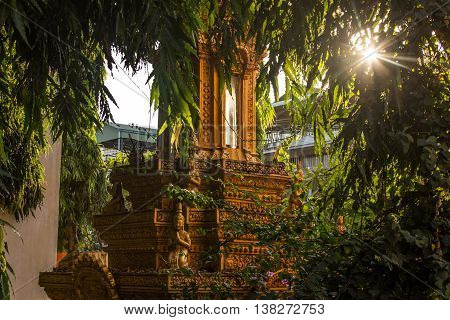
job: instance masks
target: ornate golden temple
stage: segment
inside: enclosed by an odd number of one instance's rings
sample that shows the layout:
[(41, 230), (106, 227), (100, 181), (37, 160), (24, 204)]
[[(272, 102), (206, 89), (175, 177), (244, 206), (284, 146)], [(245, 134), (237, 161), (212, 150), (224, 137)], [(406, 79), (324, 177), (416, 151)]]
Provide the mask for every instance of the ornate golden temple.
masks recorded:
[[(104, 252), (94, 252), (77, 253), (51, 272), (43, 272), (40, 276), (40, 284), (51, 299), (149, 299), (182, 298), (186, 287), (195, 285), (199, 294), (209, 295), (212, 287), (225, 284), (240, 297), (244, 298), (250, 290), (233, 271), (247, 267), (263, 249), (257, 246), (257, 240), (251, 235), (242, 236), (232, 241), (226, 250), (221, 250), (221, 243), (227, 239), (225, 225), (233, 219), (265, 220), (264, 209), (248, 196), (248, 192), (257, 192), (259, 199), (268, 205), (280, 203), (291, 180), (281, 165), (266, 165), (261, 162), (256, 151), (256, 120), (255, 87), (260, 59), (249, 47), (242, 46), (238, 59), (240, 67), (234, 70), (231, 79), (232, 93), (219, 88), (218, 60), (212, 47), (200, 39), (198, 46), (198, 63), (200, 126), (188, 161), (179, 161), (171, 148), (168, 130), (158, 138), (158, 151), (152, 160), (146, 162), (138, 156), (130, 156), (130, 165), (115, 167), (110, 177), (113, 188), (113, 198), (100, 215), (94, 217), (94, 225), (105, 245)], [(189, 190), (211, 195), (239, 211), (238, 216), (226, 209), (208, 208), (197, 208), (170, 198), (166, 191), (168, 185), (176, 185)], [(205, 259), (211, 251), (220, 252), (217, 259)], [(189, 276), (185, 271), (186, 267), (193, 271)], [(129, 194), (125, 199), (123, 189)], [(160, 113), (160, 126), (163, 117)]]

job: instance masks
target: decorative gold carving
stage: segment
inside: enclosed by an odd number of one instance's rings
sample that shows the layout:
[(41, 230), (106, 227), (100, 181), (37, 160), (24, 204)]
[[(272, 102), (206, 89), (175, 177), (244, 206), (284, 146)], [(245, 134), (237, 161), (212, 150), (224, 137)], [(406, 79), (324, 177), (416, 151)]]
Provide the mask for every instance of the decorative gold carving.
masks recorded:
[(295, 210), (299, 209), (303, 207), (303, 203), (301, 199), (301, 196), (304, 192), (302, 188), (300, 187), (299, 183), (303, 180), (304, 176), (302, 169), (302, 165), (300, 161), (297, 166), (297, 172), (294, 177), (292, 185), (291, 196), (290, 194), (288, 206), (286, 209), (286, 213), (290, 213)]
[(200, 172), (198, 168), (195, 154), (196, 154), (195, 149), (191, 147), (190, 153), (189, 160), (188, 158), (189, 176), (189, 183), (192, 188), (195, 188), (201, 184), (201, 179)]
[(338, 231), (341, 235), (345, 233), (346, 229), (345, 220), (344, 221), (344, 216), (340, 215), (337, 220), (337, 229)]
[(182, 204), (178, 203), (177, 211), (174, 217), (173, 226), (174, 228), (171, 233), (169, 240), (169, 255), (168, 260), (170, 267), (175, 269), (188, 267), (188, 254), (191, 244), (191, 240), (188, 232), (184, 231), (184, 217), (182, 213)]
[(254, 77), (253, 72), (248, 79), (247, 96), (247, 116), (248, 120), (247, 127), (247, 133), (246, 138), (249, 152), (256, 153), (255, 142), (256, 134), (256, 130), (254, 126), (255, 122), (255, 116), (254, 85)]
[(170, 211), (166, 210), (158, 210), (157, 208), (156, 213), (156, 222), (169, 222), (170, 220)]
[(187, 219), (189, 224), (196, 223), (201, 222), (199, 223), (210, 222), (216, 222), (216, 214), (215, 210), (209, 210), (193, 209), (189, 209), (187, 215), (188, 215), (188, 219)]
[(117, 293), (114, 277), (104, 263), (94, 256), (88, 253), (82, 253), (77, 258), (74, 263), (73, 280), (73, 284), (75, 295), (78, 299), (88, 300), (99, 299), (103, 300), (108, 299), (118, 299), (119, 297)]
[[(221, 222), (235, 220), (240, 220), (250, 219), (262, 222), (268, 222), (268, 217), (263, 213), (268, 209), (252, 201), (245, 202), (243, 201), (234, 201), (228, 200), (227, 204), (239, 213), (235, 213), (224, 211), (221, 212), (219, 220)], [(251, 215), (248, 213), (252, 213)]]
[(200, 87), (202, 88), (201, 95), (201, 99), (202, 101), (201, 106), (202, 116), (201, 123), (202, 141), (205, 145), (209, 145), (211, 142), (211, 110), (210, 112), (211, 104), (211, 100), (210, 67), (210, 63), (209, 59), (205, 58), (201, 58), (200, 65), (201, 63), (201, 80)]
[(225, 276), (219, 273), (215, 273), (211, 274), (207, 274), (195, 276), (190, 277), (176, 274), (171, 277), (169, 285), (170, 288), (185, 288), (194, 285), (201, 288), (210, 288), (213, 286), (224, 284), (228, 285), (231, 288), (243, 288), (243, 284), (241, 279), (236, 276)]
[[(239, 267), (224, 272), (199, 272), (192, 276), (187, 276), (176, 272), (172, 274), (153, 272), (114, 272), (114, 277), (117, 288), (116, 293), (123, 299), (164, 299), (175, 298), (179, 299), (184, 298), (182, 294), (185, 289), (194, 286), (198, 288), (198, 298), (211, 298), (212, 293), (211, 288), (220, 286), (228, 288), (235, 293), (241, 298), (246, 298), (252, 289), (239, 275)], [(64, 273), (50, 272), (52, 273), (41, 273), (40, 280), (41, 286), (45, 286), (45, 291), (51, 299), (80, 299), (73, 287), (73, 278), (74, 274), (72, 272)], [(272, 276), (268, 281), (269, 286), (278, 290), (286, 287), (286, 285), (280, 285), (278, 277)], [(104, 298), (103, 292), (95, 298), (100, 299)]]
[(287, 176), (287, 173), (283, 165), (268, 165), (260, 163), (251, 163), (243, 161), (226, 160), (224, 164), (224, 169), (242, 173), (249, 173), (256, 174), (269, 175), (267, 174), (276, 175)]
[(117, 274), (117, 285), (120, 286), (148, 287), (160, 287), (167, 286), (168, 279), (166, 274), (160, 274), (154, 273), (156, 274), (147, 274), (139, 276), (132, 274)]
[(225, 260), (225, 269), (243, 269), (248, 266), (255, 262), (255, 256), (253, 255), (239, 255), (231, 254), (233, 255), (228, 255), (226, 259)]

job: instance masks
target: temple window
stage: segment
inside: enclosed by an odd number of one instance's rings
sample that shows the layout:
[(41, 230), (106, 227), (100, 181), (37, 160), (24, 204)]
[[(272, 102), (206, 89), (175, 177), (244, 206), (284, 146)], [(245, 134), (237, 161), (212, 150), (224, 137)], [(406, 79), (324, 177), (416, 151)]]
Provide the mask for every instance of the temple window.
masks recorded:
[(224, 122), (225, 130), (225, 144), (229, 147), (236, 148), (238, 144), (238, 130), (237, 126), (239, 105), (239, 100), (240, 78), (235, 76), (231, 76), (231, 86), (232, 92), (230, 93), (228, 89), (226, 89), (225, 98), (225, 124)]

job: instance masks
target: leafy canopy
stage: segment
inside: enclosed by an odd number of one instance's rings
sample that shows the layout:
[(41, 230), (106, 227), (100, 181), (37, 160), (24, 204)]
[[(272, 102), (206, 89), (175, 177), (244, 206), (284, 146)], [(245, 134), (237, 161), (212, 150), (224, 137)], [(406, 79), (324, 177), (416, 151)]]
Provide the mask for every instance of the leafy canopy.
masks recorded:
[[(195, 131), (198, 119), (195, 67), (197, 39), (202, 34), (218, 47), (222, 78), (227, 79), (240, 44), (254, 42), (258, 54), (268, 53), (259, 74), (257, 95), (261, 128), (267, 127), (273, 118), (270, 113), (269, 85), (278, 99), (278, 75), (282, 70), (286, 76), (286, 92), (284, 98), (294, 119), (293, 133), (313, 129), (318, 147), (323, 145), (326, 134), (334, 137), (332, 170), (321, 171), (314, 179), (319, 191), (314, 206), (315, 213), (334, 217), (339, 213), (351, 218), (353, 230), (360, 230), (364, 246), (351, 241), (345, 245), (353, 250), (335, 250), (328, 256), (326, 250), (319, 250), (323, 255), (315, 256), (307, 270), (325, 270), (316, 277), (314, 283), (325, 285), (322, 295), (341, 291), (343, 296), (368, 297), (365, 289), (374, 287), (369, 297), (382, 297), (394, 285), (393, 297), (431, 297), (437, 291), (426, 291), (402, 272), (392, 273), (392, 263), (384, 263), (375, 250), (366, 250), (368, 244), (376, 249), (387, 248), (386, 255), (399, 266), (409, 270), (445, 296), (449, 294), (448, 274), (449, 120), (449, 2), (445, 0), (360, 0), (256, 0), (102, 1), (0, 0), (0, 100), (3, 106), (11, 103), (21, 115), (20, 129), (42, 146), (46, 123), (54, 137), (77, 132), (83, 122), (97, 123), (110, 117), (108, 98), (112, 96), (104, 85), (104, 60), (109, 68), (116, 63), (111, 52), (118, 51), (127, 69), (136, 72), (145, 61), (153, 65), (150, 101), (167, 114), (166, 127), (177, 124)], [(335, 281), (327, 275), (327, 270), (339, 272)], [(0, 122), (2, 134), (8, 125)]]

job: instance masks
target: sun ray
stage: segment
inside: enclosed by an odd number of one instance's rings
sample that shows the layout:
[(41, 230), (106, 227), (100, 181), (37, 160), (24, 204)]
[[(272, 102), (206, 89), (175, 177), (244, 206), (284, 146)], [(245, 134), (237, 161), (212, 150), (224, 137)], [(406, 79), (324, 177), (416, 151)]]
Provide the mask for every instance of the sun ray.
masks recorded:
[(411, 62), (417, 62), (417, 58), (416, 57), (400, 56), (395, 56), (391, 54), (384, 54), (383, 56), (388, 59), (392, 59), (404, 61)]
[(397, 66), (410, 70), (410, 68), (409, 67), (392, 60), (391, 60), (380, 55), (377, 57), (382, 60)]

